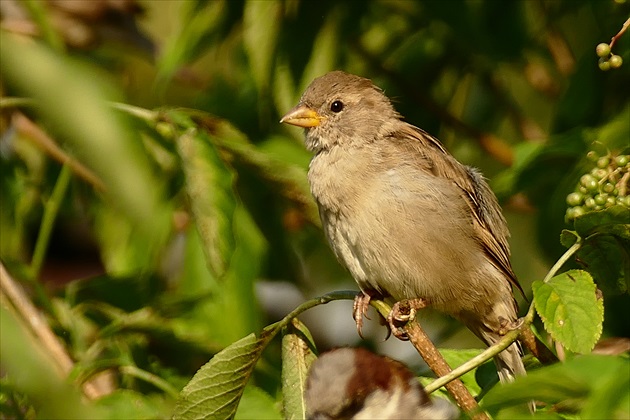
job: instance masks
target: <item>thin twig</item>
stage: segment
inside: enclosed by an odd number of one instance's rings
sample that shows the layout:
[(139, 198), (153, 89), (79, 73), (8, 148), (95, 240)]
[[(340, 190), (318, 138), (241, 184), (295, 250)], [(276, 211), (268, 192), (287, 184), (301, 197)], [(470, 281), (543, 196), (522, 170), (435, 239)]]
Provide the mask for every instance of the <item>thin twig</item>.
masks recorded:
[(481, 353), (454, 369), (446, 375), (440, 377), (426, 386), (425, 389), (427, 393), (431, 393), (446, 385), (451, 381), (463, 375), (491, 359), (502, 351), (509, 347), (518, 337), (522, 330), (527, 329), (528, 325), (523, 324), (520, 328), (511, 331), (504, 335), (501, 340), (489, 347)]
[[(106, 189), (104, 184), (93, 172), (78, 161), (69, 155), (47, 134), (42, 129), (23, 114), (19, 112), (15, 112), (12, 117), (12, 122), (16, 130), (32, 141), (51, 157), (60, 163), (69, 166), (72, 172), (89, 183), (101, 192)], [(19, 104), (18, 98), (12, 98), (14, 102)], [(21, 104), (32, 104), (27, 102)]]
[(611, 38), (611, 42), (609, 44), (611, 50), (617, 41), (626, 31), (630, 25), (630, 18), (628, 18), (624, 23), (619, 31), (616, 35)]

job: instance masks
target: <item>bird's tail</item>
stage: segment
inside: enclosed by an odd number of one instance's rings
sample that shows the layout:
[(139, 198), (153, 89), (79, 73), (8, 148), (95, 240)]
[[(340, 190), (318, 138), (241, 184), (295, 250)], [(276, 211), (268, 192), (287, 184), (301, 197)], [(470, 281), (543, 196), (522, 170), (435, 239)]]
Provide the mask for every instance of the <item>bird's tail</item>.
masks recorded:
[(495, 357), (495, 363), (497, 366), (497, 371), (499, 378), (502, 383), (507, 383), (512, 382), (517, 375), (525, 375), (526, 373), (521, 357), (521, 351), (518, 344), (515, 342)]

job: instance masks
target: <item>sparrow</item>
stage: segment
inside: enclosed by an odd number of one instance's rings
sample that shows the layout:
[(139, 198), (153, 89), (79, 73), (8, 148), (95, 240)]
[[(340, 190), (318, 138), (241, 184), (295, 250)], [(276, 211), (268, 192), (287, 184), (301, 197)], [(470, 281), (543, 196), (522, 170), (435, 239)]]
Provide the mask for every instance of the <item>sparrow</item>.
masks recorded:
[(322, 354), (311, 366), (307, 377), (305, 393), (306, 419), (310, 420), (355, 419), (458, 419), (458, 410), (447, 400), (439, 398), (430, 399), (414, 374), (403, 364), (387, 357), (377, 355), (363, 348), (338, 348)]
[[(496, 197), (479, 171), (456, 160), (435, 137), (403, 120), (383, 91), (366, 78), (339, 71), (334, 71), (315, 79), (304, 92), (298, 104), (283, 117), (280, 122), (305, 128), (305, 147), (313, 153), (308, 172), (310, 187), (318, 207), (325, 235), (338, 260), (348, 269), (361, 290), (355, 301), (353, 315), (360, 334), (363, 317), (372, 298), (381, 298), (394, 303), (388, 320), (393, 333), (399, 338), (406, 338), (398, 325), (414, 316), (416, 309), (428, 306), (458, 319), (487, 345), (492, 345), (518, 323), (516, 302), (512, 294), (512, 287), (522, 290), (511, 267), (507, 225)], [(518, 343), (515, 342), (495, 358), (500, 381), (505, 382), (525, 372)]]

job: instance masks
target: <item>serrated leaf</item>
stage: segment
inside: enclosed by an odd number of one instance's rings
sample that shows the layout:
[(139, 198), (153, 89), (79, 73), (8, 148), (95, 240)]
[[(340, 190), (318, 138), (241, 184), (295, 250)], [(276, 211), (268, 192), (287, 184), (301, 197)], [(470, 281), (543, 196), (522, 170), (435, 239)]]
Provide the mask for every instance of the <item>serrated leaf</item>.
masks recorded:
[(233, 189), (234, 172), (222, 161), (207, 132), (190, 127), (177, 140), (177, 149), (181, 158), (186, 181), (185, 189), (190, 199), (193, 215), (204, 246), (204, 252), (206, 256), (208, 268), (213, 275), (218, 278), (222, 277), (227, 269), (235, 247), (233, 227), (233, 220), (236, 207), (236, 200)]
[(630, 209), (624, 206), (616, 205), (609, 208), (598, 211), (589, 212), (575, 219), (575, 230), (581, 237), (585, 238), (596, 233), (610, 235), (618, 237), (626, 241), (630, 241)]
[(589, 273), (581, 270), (571, 270), (552, 278), (547, 284), (539, 281), (533, 283), (534, 301), (537, 311), (543, 321), (546, 331), (550, 333), (554, 340), (558, 341), (569, 350), (580, 353), (587, 353), (591, 351), (601, 335), (603, 319), (603, 302), (596, 297), (596, 289), (592, 278)]
[(298, 319), (294, 318), (287, 328), (283, 337), (282, 344), (282, 359), (283, 363), (282, 372), (283, 406), (284, 419), (304, 419), (306, 410), (304, 396), (305, 385), (307, 374), (311, 364), (317, 357), (315, 353), (315, 346), (309, 331)]
[(577, 258), (580, 263), (587, 268), (592, 275), (598, 286), (605, 294), (612, 294), (627, 293), (630, 286), (630, 256), (626, 250), (630, 250), (630, 240), (627, 244), (623, 239), (609, 235), (596, 235), (584, 243), (577, 253)]
[(563, 231), (560, 242), (567, 247), (572, 246), (579, 236), (585, 241), (576, 255), (578, 260), (593, 276), (598, 286), (606, 294), (612, 294), (627, 293), (630, 288), (630, 256), (625, 250), (630, 249), (630, 209), (617, 205), (607, 209), (590, 212), (578, 217), (574, 223), (576, 231)]
[(211, 418), (216, 419), (228, 419), (233, 418), (246, 385), (250, 378), (256, 363), (259, 359), (263, 351), (280, 329), (277, 323), (264, 329), (260, 335), (251, 334), (232, 344), (214, 356), (209, 362), (202, 366), (189, 383), (184, 387), (176, 404), (173, 418), (182, 420)]
[(575, 244), (580, 237), (575, 231), (566, 230), (566, 229), (561, 232), (560, 240), (561, 244), (567, 248), (569, 248)]

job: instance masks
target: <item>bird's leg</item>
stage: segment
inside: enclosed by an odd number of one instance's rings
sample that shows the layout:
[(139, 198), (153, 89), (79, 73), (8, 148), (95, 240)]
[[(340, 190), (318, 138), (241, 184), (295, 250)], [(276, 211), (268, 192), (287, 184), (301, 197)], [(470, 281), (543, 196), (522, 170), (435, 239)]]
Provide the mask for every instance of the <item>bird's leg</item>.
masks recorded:
[(405, 299), (397, 302), (393, 305), (392, 309), (388, 315), (387, 320), (388, 324), (393, 335), (400, 340), (406, 341), (409, 339), (406, 333), (402, 327), (407, 323), (415, 318), (416, 312), (419, 309), (425, 308), (427, 305), (427, 300), (422, 298), (416, 298), (412, 299)]

